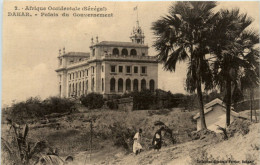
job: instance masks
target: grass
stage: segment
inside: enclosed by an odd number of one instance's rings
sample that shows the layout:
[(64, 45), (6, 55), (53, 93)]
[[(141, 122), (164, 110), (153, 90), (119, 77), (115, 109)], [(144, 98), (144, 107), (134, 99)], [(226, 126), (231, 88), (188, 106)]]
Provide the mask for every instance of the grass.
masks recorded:
[[(187, 135), (187, 131), (196, 130), (196, 125), (191, 120), (192, 113), (188, 112), (183, 112), (179, 109), (175, 109), (171, 111), (167, 110), (140, 111), (127, 112), (108, 110), (94, 110), (88, 111), (84, 110), (79, 113), (74, 113), (70, 115), (58, 118), (53, 121), (53, 127), (46, 127), (31, 129), (30, 131), (29, 138), (35, 141), (46, 140), (52, 148), (57, 148), (60, 156), (72, 155), (78, 152), (88, 150), (90, 145), (90, 124), (87, 119), (95, 119), (94, 125), (93, 146), (97, 150), (101, 149), (108, 144), (115, 144), (119, 145), (127, 143), (128, 149), (130, 152), (133, 141), (132, 140), (135, 133), (139, 128), (143, 129), (144, 148), (148, 150), (151, 146), (152, 139), (155, 132), (158, 128), (154, 126), (154, 122), (159, 120), (165, 123), (174, 132), (178, 132), (177, 138), (179, 143), (190, 140)], [(171, 145), (170, 141), (167, 141), (167, 136), (165, 136), (165, 145)], [(40, 122), (29, 126), (32, 128), (40, 123)], [(59, 124), (59, 130), (55, 125)], [(125, 137), (123, 142), (121, 137)]]

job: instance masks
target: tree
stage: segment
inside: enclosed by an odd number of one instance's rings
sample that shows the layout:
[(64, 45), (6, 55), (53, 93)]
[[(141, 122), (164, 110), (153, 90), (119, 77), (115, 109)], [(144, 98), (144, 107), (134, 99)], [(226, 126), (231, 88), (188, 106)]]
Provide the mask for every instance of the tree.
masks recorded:
[(212, 88), (212, 74), (207, 60), (206, 55), (210, 53), (208, 43), (213, 43), (209, 40), (215, 40), (212, 37), (213, 32), (212, 31), (214, 24), (213, 25), (216, 15), (212, 11), (213, 8), (216, 7), (216, 2), (197, 2), (193, 1), (191, 2), (177, 2), (171, 6), (169, 10), (169, 14), (161, 18), (152, 24), (152, 29), (156, 36), (156, 40), (154, 44), (155, 49), (159, 52), (157, 56), (158, 57), (158, 61), (163, 63), (165, 69), (171, 71), (175, 71), (177, 62), (181, 62), (184, 61), (188, 62), (188, 69), (186, 81), (187, 90), (190, 92), (194, 92), (197, 91), (197, 95), (199, 99), (200, 106), (200, 110), (201, 128), (206, 130), (206, 125), (204, 113), (204, 108), (202, 94), (202, 83), (207, 91)]
[[(247, 90), (249, 91), (250, 105), (250, 116), (251, 122), (253, 119), (253, 111), (254, 93), (254, 89), (259, 87), (259, 68), (257, 64), (255, 67), (251, 68), (246, 68), (244, 72), (244, 74), (241, 78), (241, 90)], [(256, 109), (255, 112), (255, 120), (257, 123), (257, 118)], [(257, 60), (253, 60), (255, 61), (259, 61), (259, 59)], [(258, 58), (260, 57), (256, 55), (255, 57), (259, 57)]]
[[(255, 48), (255, 46), (259, 41), (259, 37), (252, 31), (244, 30), (252, 23), (252, 19), (245, 14), (240, 14), (239, 9), (234, 9), (230, 11), (228, 10), (222, 10), (218, 13), (218, 17), (214, 27), (215, 35), (215, 43), (211, 43), (210, 46), (215, 55), (215, 60), (213, 64), (214, 81), (217, 86), (219, 86), (222, 91), (225, 90), (225, 96), (224, 101), (226, 104), (226, 126), (230, 126), (230, 112), (232, 100), (235, 102), (242, 97), (241, 86), (241, 77), (250, 70), (250, 71), (255, 72), (255, 68), (259, 65), (258, 60), (258, 52)], [(255, 79), (257, 78), (255, 73), (252, 78)], [(253, 80), (248, 79), (251, 83)]]

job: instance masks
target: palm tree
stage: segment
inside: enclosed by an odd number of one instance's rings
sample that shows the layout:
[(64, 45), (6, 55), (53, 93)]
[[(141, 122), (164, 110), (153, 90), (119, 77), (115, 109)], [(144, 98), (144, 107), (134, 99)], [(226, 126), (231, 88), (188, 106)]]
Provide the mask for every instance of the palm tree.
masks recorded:
[(187, 89), (189, 92), (193, 92), (197, 91), (197, 95), (199, 99), (200, 105), (200, 109), (201, 129), (207, 129), (206, 125), (204, 113), (204, 107), (202, 97), (202, 84), (204, 84), (206, 90), (212, 88), (212, 76), (208, 61), (207, 62), (206, 56), (209, 52), (209, 45), (208, 47), (209, 40), (212, 40), (212, 35), (213, 23), (217, 15), (212, 13), (212, 9), (216, 6), (216, 2), (190, 2), (177, 2), (171, 6), (169, 10), (169, 14), (161, 18), (152, 24), (152, 29), (156, 37), (156, 40), (153, 45), (158, 52), (158, 61), (163, 63), (165, 69), (171, 71), (175, 71), (177, 62), (181, 62), (184, 61), (188, 62), (188, 67), (186, 83)]
[[(245, 14), (240, 14), (239, 9), (234, 9), (230, 11), (228, 10), (222, 10), (219, 12), (217, 22), (216, 20), (214, 28), (215, 34), (215, 43), (212, 42), (211, 49), (215, 53), (216, 60), (213, 64), (213, 68), (214, 78), (215, 84), (219, 86), (221, 90), (225, 89), (226, 96), (224, 100), (226, 104), (226, 126), (230, 126), (230, 111), (231, 107), (232, 99), (236, 99), (237, 94), (240, 93), (241, 77), (249, 70), (255, 72), (255, 68), (259, 65), (258, 60), (258, 52), (255, 47), (259, 42), (259, 38), (254, 31), (246, 31), (245, 29), (252, 23), (252, 19)], [(254, 76), (254, 80), (258, 78)]]

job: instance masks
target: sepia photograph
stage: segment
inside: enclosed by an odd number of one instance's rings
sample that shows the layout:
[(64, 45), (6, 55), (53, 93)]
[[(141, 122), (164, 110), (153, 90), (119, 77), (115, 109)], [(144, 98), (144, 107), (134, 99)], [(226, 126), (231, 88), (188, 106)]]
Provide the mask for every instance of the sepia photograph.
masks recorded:
[(232, 165), (237, 164), (260, 165), (260, 123), (259, 63), (260, 1), (65, 1), (22, 1), (4, 0), (2, 14), (2, 71), (1, 126), (1, 165), (8, 165), (167, 165)]

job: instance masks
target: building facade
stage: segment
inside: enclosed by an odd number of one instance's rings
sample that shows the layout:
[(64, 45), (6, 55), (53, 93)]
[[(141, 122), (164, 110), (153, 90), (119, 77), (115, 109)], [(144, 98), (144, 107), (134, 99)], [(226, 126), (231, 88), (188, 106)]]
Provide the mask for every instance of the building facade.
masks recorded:
[(70, 52), (66, 53), (63, 47), (63, 51), (59, 50), (58, 63), (58, 69), (56, 69), (59, 79), (59, 93), (60, 97), (76, 97), (93, 92), (99, 93), (109, 97), (110, 95), (121, 94), (132, 91), (146, 89), (155, 90), (158, 86), (158, 63), (155, 56), (148, 56), (148, 46), (144, 44), (144, 40), (145, 36), (137, 20), (137, 24), (133, 29), (133, 31), (130, 37), (131, 42), (127, 42), (105, 41), (99, 42), (97, 36), (95, 44), (92, 37), (92, 42), (89, 53), (75, 52)]

